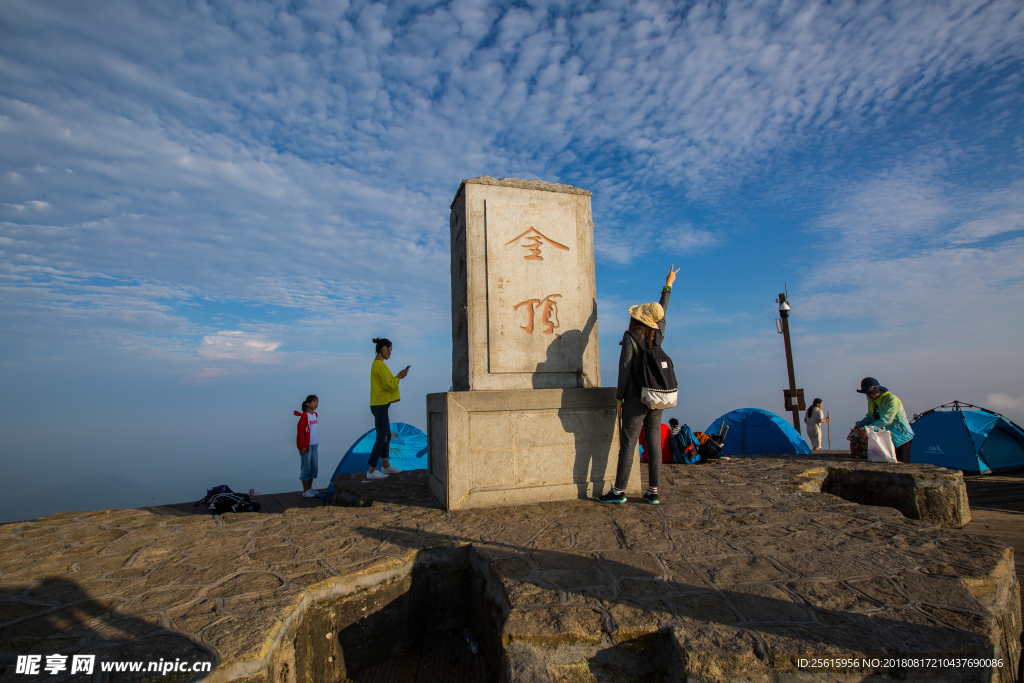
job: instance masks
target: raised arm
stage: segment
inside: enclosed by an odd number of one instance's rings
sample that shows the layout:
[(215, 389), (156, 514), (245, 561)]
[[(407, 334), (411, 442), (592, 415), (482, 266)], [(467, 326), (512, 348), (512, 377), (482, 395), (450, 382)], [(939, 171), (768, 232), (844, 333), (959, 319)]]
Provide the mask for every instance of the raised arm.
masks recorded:
[(674, 263), (670, 268), (669, 274), (665, 277), (665, 286), (662, 291), (662, 295), (659, 302), (665, 312), (667, 313), (667, 307), (670, 299), (672, 286), (680, 269), (674, 269)]
[[(661, 297), (659, 303), (667, 317), (667, 308), (671, 295), (671, 289), (679, 269), (675, 269), (671, 265), (669, 273), (666, 277), (666, 283), (663, 288)], [(663, 317), (657, 324), (658, 330), (655, 336), (655, 344), (660, 346), (663, 340), (666, 329), (666, 317)]]

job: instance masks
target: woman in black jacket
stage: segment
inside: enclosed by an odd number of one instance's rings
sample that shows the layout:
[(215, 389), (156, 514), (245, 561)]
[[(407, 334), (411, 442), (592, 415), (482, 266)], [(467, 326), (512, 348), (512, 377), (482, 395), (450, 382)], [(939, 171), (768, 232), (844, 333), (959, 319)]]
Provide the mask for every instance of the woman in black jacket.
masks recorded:
[[(670, 266), (670, 271), (665, 280), (660, 302), (634, 306), (629, 309), (630, 319), (629, 327), (623, 337), (619, 365), (617, 399), (617, 410), (620, 421), (620, 443), (615, 484), (607, 493), (599, 497), (599, 501), (605, 503), (626, 503), (626, 497), (624, 493), (637, 444), (641, 427), (645, 427), (646, 435), (661, 435), (662, 410), (650, 408), (641, 402), (640, 367), (642, 356), (638, 344), (642, 344), (648, 349), (654, 346), (661, 346), (665, 331), (665, 314), (678, 270)], [(659, 504), (658, 490), (662, 457), (660, 438), (649, 438), (647, 446), (649, 473), (649, 486), (642, 496), (650, 504)]]

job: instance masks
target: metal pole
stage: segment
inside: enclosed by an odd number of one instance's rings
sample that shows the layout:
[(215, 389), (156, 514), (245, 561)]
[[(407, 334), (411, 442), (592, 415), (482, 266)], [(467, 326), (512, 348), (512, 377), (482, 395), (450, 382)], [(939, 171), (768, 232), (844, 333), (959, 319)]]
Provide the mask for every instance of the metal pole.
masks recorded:
[[(781, 317), (785, 347), (788, 373), (791, 396), (796, 396), (796, 386), (788, 320), (788, 316)], [(801, 432), (798, 407), (792, 405), (793, 423), (794, 427), (799, 435)], [(779, 293), (780, 301), (785, 301), (786, 297), (785, 293)]]

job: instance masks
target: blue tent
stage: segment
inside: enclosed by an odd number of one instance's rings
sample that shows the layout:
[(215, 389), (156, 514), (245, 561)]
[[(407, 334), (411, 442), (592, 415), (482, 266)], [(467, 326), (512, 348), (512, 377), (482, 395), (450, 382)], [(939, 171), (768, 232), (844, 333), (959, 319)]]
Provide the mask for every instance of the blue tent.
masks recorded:
[(710, 434), (720, 434), (724, 425), (730, 429), (725, 437), (723, 449), (725, 454), (811, 454), (810, 449), (804, 440), (786, 420), (768, 411), (751, 408), (745, 408), (732, 411), (715, 420), (705, 433)]
[(976, 474), (988, 473), (1024, 467), (1024, 430), (1000, 414), (966, 403), (954, 401), (916, 416), (912, 424), (914, 435), (911, 457), (912, 462), (931, 464)]
[[(427, 469), (427, 438), (424, 432), (413, 426), (405, 423), (390, 423), (392, 434), (389, 455), (391, 465), (403, 471), (410, 470)], [(371, 429), (354, 442), (342, 458), (333, 474), (366, 472), (367, 462), (376, 437), (375, 429)], [(334, 475), (325, 494), (329, 496), (333, 491)]]

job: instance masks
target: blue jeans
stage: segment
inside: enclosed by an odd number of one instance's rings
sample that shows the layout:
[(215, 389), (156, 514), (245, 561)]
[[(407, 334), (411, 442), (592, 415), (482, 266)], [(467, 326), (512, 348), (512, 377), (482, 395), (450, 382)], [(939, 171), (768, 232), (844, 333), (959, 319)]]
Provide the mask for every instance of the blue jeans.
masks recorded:
[(370, 410), (374, 417), (375, 431), (376, 429), (375, 441), (367, 464), (369, 468), (376, 468), (378, 460), (388, 458), (391, 435), (389, 416), (388, 414), (390, 403), (376, 406), (371, 406)]
[(306, 453), (300, 453), (300, 481), (305, 481), (315, 479), (318, 475), (318, 444), (312, 444)]

